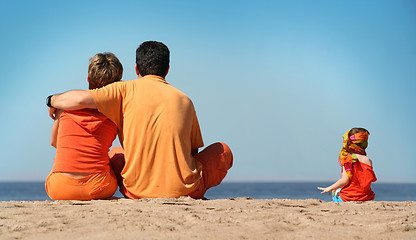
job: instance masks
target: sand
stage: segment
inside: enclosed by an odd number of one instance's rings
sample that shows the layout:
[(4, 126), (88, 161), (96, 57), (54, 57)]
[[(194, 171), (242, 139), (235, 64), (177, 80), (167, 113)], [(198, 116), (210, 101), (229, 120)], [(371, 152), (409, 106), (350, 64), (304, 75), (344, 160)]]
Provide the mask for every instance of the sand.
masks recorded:
[(416, 239), (416, 201), (398, 202), (384, 202), (380, 201), (336, 203), (312, 199), (306, 200), (272, 199), (254, 199), (246, 198), (211, 200), (196, 200), (186, 197), (177, 199), (164, 198), (158, 199), (142, 199), (138, 200), (122, 199), (87, 201), (20, 201), (0, 202), (0, 239), (56, 239), (60, 240), (89, 239), (332, 239), (342, 238), (347, 239)]

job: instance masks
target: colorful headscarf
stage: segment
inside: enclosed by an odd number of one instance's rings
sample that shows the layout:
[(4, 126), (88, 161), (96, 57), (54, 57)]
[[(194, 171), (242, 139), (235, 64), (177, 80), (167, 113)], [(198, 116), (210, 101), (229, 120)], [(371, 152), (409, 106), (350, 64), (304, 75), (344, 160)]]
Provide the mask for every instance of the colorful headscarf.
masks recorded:
[(366, 155), (366, 149), (368, 145), (368, 140), (369, 132), (360, 132), (353, 135), (349, 136), (348, 135), (351, 129), (344, 134), (343, 139), (343, 146), (341, 150), (340, 155), (338, 160), (340, 165), (344, 167), (346, 171), (348, 178), (351, 179), (352, 175), (352, 166), (357, 160), (356, 154)]

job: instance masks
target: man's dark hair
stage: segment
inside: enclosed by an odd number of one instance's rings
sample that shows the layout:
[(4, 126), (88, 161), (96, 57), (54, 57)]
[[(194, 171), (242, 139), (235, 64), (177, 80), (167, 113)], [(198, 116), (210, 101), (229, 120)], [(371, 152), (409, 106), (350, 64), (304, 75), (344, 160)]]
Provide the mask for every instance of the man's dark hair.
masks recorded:
[(139, 46), (136, 51), (136, 62), (139, 72), (141, 76), (145, 76), (150, 74), (159, 76), (164, 78), (166, 76), (169, 66), (170, 53), (168, 47), (164, 44), (160, 42), (154, 41), (146, 41)]

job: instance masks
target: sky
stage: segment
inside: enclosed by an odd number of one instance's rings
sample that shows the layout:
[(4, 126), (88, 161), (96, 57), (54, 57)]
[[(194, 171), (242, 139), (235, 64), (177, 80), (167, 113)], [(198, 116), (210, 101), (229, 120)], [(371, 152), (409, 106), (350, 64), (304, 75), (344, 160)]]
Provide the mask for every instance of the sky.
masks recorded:
[(152, 40), (164, 42), (171, 51), (170, 71), (166, 80), (191, 98), (196, 109), (205, 145), (220, 141), (227, 143), (233, 152), (234, 164), (224, 181), (336, 181), (340, 176), (340, 168), (337, 161), (344, 133), (352, 127), (364, 127), (370, 131), (368, 155), (373, 161), (374, 169), (379, 182), (416, 182), (416, 157), (415, 153), (416, 116), (416, 2), (411, 0), (317, 1), (304, 0), (290, 1), (232, 1), (228, 0), (192, 1), (2, 1), (0, 3), (0, 69), (0, 98), (2, 134), (0, 145), (3, 149), (0, 172), (0, 181), (44, 181), (52, 167), (56, 149), (50, 146), (50, 132), (53, 121), (49, 118), (45, 100), (48, 95), (74, 89), (87, 89), (87, 66), (90, 57), (101, 52), (113, 52), (120, 60), (124, 68), (123, 81), (137, 79), (134, 69), (136, 48), (144, 41)]

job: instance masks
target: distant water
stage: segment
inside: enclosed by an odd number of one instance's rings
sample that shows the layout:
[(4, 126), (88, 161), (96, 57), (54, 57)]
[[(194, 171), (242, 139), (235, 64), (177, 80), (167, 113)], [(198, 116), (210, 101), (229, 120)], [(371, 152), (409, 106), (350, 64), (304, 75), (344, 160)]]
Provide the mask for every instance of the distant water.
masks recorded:
[[(326, 187), (332, 182), (266, 182), (262, 183), (258, 182), (224, 182), (218, 186), (208, 190), (205, 196), (209, 199), (221, 199), (243, 197), (248, 197), (256, 199), (271, 199), (275, 198), (286, 199), (320, 199), (326, 201), (331, 201), (329, 194), (320, 194), (320, 191), (315, 188), (318, 186)], [(21, 201), (38, 201), (51, 200), (47, 195), (45, 191), (43, 182), (0, 182), (0, 201), (8, 201), (12, 200)], [(372, 188), (376, 195), (376, 201), (416, 201), (416, 183), (407, 184), (399, 183), (374, 183)], [(118, 190), (115, 195), (117, 197), (122, 197)]]
[[(321, 194), (317, 187), (325, 187), (330, 185), (334, 182), (276, 182), (254, 183), (229, 183), (225, 182), (214, 188), (207, 190), (206, 197), (210, 199), (214, 199), (244, 197), (249, 197), (257, 199), (271, 199), (275, 198), (286, 199), (320, 199), (326, 201), (332, 201), (330, 194)], [(416, 201), (416, 183), (407, 184), (403, 183), (374, 183), (371, 187), (375, 194), (375, 201)]]

